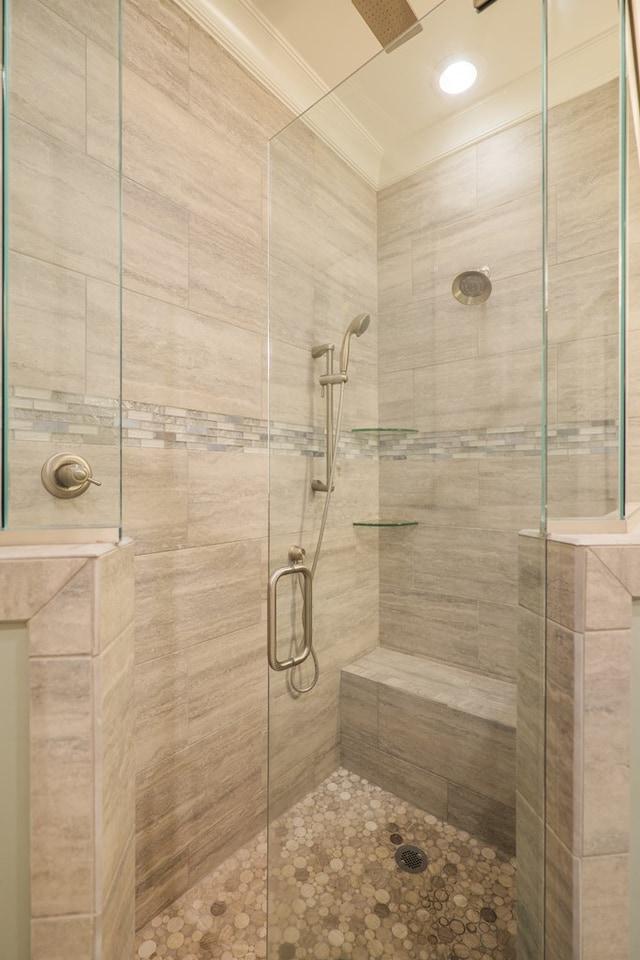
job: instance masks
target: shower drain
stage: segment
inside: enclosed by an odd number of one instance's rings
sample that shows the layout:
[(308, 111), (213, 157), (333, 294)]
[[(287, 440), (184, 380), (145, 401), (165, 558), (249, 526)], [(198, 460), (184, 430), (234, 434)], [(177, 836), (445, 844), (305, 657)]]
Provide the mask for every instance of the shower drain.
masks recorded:
[(406, 872), (414, 874), (422, 873), (426, 870), (428, 863), (427, 855), (422, 849), (414, 845), (406, 844), (398, 847), (395, 853), (395, 859), (400, 869)]

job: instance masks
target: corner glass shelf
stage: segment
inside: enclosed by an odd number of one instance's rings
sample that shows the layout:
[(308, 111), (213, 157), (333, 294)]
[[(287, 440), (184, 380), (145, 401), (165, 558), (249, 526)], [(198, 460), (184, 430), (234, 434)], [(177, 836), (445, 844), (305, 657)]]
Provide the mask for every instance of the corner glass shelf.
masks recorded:
[(354, 521), (352, 526), (371, 527), (404, 527), (418, 525), (418, 520), (402, 520), (380, 519), (372, 519), (370, 520)]
[(388, 427), (363, 427), (361, 428), (352, 428), (351, 432), (355, 433), (394, 434), (410, 434), (419, 432), (418, 428)]

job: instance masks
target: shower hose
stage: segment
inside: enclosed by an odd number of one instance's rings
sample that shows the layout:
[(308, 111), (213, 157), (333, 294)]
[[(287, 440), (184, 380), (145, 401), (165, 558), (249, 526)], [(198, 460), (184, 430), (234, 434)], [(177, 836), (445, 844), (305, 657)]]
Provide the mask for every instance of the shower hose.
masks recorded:
[[(312, 583), (314, 579), (319, 558), (333, 490), (337, 459), (337, 451), (341, 428), (344, 393), (344, 382), (341, 381), (332, 451), (332, 466), (317, 540), (314, 552), (313, 561), (311, 568)], [(320, 673), (319, 662), (315, 650), (312, 645), (311, 652), (314, 670), (313, 675), (309, 683), (305, 686), (297, 685), (295, 678), (295, 671), (298, 667), (292, 668), (288, 675), (290, 688), (297, 694), (303, 694), (312, 690), (317, 684)], [(328, 430), (332, 425), (327, 424)]]

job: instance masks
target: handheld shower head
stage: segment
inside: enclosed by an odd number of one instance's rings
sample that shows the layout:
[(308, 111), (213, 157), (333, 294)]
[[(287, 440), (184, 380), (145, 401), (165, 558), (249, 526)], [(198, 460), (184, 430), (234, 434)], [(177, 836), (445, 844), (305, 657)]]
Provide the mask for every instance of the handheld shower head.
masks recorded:
[(342, 343), (340, 355), (340, 372), (346, 377), (349, 357), (350, 343), (352, 336), (360, 337), (367, 329), (370, 323), (370, 315), (364, 313), (356, 316), (351, 322), (345, 333)]

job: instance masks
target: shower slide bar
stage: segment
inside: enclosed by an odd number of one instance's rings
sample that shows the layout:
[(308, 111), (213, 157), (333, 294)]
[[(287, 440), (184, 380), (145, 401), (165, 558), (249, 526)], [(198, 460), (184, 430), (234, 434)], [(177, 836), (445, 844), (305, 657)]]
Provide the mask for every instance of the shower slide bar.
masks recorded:
[[(270, 667), (276, 671), (283, 671), (294, 667), (304, 662), (312, 653), (313, 648), (312, 627), (312, 584), (313, 576), (311, 570), (300, 562), (304, 556), (304, 552), (298, 547), (292, 547), (289, 553), (290, 564), (277, 569), (270, 575), (267, 603), (268, 659)], [(294, 656), (280, 661), (277, 655), (277, 587), (279, 582), (283, 577), (292, 575), (301, 576), (303, 580), (303, 646), (301, 651)]]

